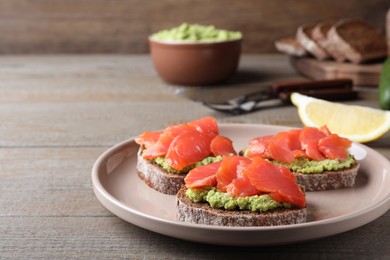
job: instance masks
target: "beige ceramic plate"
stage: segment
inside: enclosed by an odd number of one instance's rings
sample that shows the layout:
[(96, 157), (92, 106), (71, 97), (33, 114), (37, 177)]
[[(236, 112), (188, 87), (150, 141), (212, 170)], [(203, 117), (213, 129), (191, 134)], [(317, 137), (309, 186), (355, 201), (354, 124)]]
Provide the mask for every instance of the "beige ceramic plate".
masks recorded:
[[(307, 193), (308, 211), (308, 223), (292, 225), (269, 227), (251, 227), (247, 228), (237, 227), (222, 227), (183, 223), (175, 220), (175, 196), (165, 195), (150, 188), (138, 178), (136, 171), (136, 154), (138, 147), (131, 138), (111, 148), (99, 157), (92, 170), (92, 179), (95, 194), (101, 203), (110, 211), (119, 217), (133, 224), (152, 231), (181, 239), (205, 243), (228, 245), (271, 245), (291, 243), (324, 237), (347, 231), (361, 226), (376, 219), (390, 209), (390, 162), (378, 153), (364, 145), (353, 144), (351, 151), (362, 164), (353, 188), (339, 190)], [(227, 124), (220, 127), (222, 135), (228, 136), (232, 139), (237, 150), (245, 147), (249, 139), (256, 136), (271, 134), (289, 129), (285, 127), (264, 125), (239, 125)]]

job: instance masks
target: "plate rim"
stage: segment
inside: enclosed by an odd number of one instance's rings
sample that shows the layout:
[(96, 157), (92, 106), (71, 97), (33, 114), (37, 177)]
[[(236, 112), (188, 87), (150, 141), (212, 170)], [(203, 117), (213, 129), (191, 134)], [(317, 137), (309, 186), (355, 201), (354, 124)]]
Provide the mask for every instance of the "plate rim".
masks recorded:
[[(340, 222), (349, 221), (353, 220), (361, 216), (369, 214), (375, 210), (379, 211), (367, 221), (362, 221), (365, 223), (356, 225), (356, 227), (348, 228), (333, 235), (357, 228), (374, 220), (387, 212), (390, 208), (390, 196), (385, 197), (366, 207), (348, 214), (320, 220), (291, 225), (251, 227), (238, 227), (214, 226), (169, 220), (150, 215), (132, 208), (117, 200), (110, 192), (105, 189), (99, 179), (99, 172), (98, 170), (107, 158), (107, 156), (121, 150), (124, 147), (135, 145), (134, 137), (130, 137), (106, 149), (96, 160), (92, 168), (92, 182), (94, 192), (100, 203), (113, 214), (126, 221), (136, 225), (115, 213), (109, 208), (113, 205), (128, 213), (133, 214), (137, 216), (168, 225), (173, 225), (177, 227), (194, 229), (199, 230), (209, 230), (227, 232), (254, 232), (285, 231), (309, 228), (314, 226), (336, 224)], [(261, 124), (222, 123), (218, 125), (220, 128), (243, 127), (249, 127), (275, 129), (278, 131), (282, 131), (286, 129), (292, 129), (297, 128), (288, 126)], [(388, 171), (390, 174), (390, 161), (378, 152), (367, 146), (359, 143), (352, 143), (370, 153), (376, 155), (388, 166)], [(157, 231), (141, 226), (143, 228), (162, 234), (178, 238), (182, 237)], [(317, 239), (325, 236), (308, 238), (310, 239)], [(217, 244), (226, 245), (226, 243), (214, 243)], [(105, 205), (110, 202), (112, 205)], [(293, 242), (304, 241), (299, 240)]]

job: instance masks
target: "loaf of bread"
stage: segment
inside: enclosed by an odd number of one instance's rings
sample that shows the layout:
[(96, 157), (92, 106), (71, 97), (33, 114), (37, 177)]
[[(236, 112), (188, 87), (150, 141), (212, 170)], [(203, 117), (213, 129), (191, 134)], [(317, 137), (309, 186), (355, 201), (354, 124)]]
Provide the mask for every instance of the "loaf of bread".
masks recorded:
[[(387, 26), (388, 36), (387, 41), (385, 36), (379, 29), (360, 19), (330, 19), (321, 21), (315, 24), (306, 24), (298, 27), (296, 34), (296, 40), (303, 49), (317, 59), (322, 60), (330, 58), (340, 62), (349, 62), (357, 64), (370, 62), (385, 59), (390, 51), (388, 45), (390, 46), (390, 10), (387, 18), (388, 22)], [(275, 42), (276, 49), (289, 55), (298, 56), (304, 51), (300, 50), (298, 53), (296, 46), (291, 39), (289, 40), (282, 39)]]

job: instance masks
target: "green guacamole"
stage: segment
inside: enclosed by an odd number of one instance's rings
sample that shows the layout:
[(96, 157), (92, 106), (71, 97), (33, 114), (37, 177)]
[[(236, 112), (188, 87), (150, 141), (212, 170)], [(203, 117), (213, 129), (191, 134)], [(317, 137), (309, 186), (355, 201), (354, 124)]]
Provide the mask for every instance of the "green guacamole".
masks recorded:
[(326, 171), (335, 171), (343, 169), (349, 168), (354, 165), (356, 161), (352, 155), (349, 155), (349, 158), (345, 161), (326, 159), (321, 161), (317, 161), (311, 160), (307, 158), (297, 158), (291, 164), (271, 160), (272, 163), (276, 165), (282, 165), (290, 169), (291, 171), (305, 174), (314, 173), (320, 173)]
[(167, 172), (173, 174), (185, 174), (189, 172), (193, 168), (212, 163), (221, 161), (223, 157), (222, 156), (218, 156), (214, 157), (215, 156), (210, 156), (192, 165), (190, 165), (183, 169), (179, 171), (176, 170), (167, 164), (164, 157), (159, 157), (155, 159), (154, 158), (154, 163), (158, 164), (160, 166)]
[(242, 34), (239, 32), (229, 31), (220, 29), (216, 29), (215, 27), (210, 25), (206, 26), (197, 24), (190, 24), (184, 23), (179, 26), (174, 28), (160, 31), (152, 35), (152, 39), (158, 40), (173, 41), (201, 42), (213, 42), (242, 39)]
[(214, 208), (218, 208), (230, 210), (248, 210), (256, 212), (265, 212), (272, 209), (279, 208), (290, 208), (293, 206), (291, 204), (278, 202), (274, 200), (268, 195), (258, 195), (243, 197), (236, 198), (232, 197), (226, 193), (217, 190), (215, 188), (211, 189), (205, 189), (201, 190), (193, 189), (188, 189), (185, 196), (194, 202), (207, 202), (210, 206)]

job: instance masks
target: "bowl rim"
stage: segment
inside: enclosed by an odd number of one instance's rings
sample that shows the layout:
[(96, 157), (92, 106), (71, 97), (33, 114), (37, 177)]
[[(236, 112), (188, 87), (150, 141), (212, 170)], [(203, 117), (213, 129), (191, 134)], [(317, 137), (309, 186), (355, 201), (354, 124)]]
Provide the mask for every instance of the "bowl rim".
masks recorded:
[(203, 41), (183, 40), (164, 40), (154, 39), (152, 34), (148, 38), (149, 41), (152, 42), (163, 44), (172, 45), (205, 45), (218, 44), (232, 42), (239, 42), (243, 41), (243, 37), (236, 39), (225, 40), (213, 41), (212, 40), (208, 41)]

